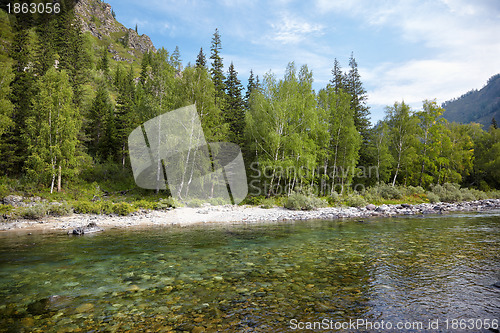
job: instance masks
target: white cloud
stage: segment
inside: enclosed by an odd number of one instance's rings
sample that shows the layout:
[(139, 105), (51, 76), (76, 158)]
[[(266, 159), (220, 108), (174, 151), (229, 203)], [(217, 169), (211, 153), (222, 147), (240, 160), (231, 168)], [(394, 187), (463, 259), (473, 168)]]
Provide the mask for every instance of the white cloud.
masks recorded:
[(294, 44), (298, 43), (302, 41), (306, 38), (312, 35), (321, 35), (324, 27), (320, 24), (310, 23), (302, 19), (296, 18), (289, 15), (283, 15), (278, 23), (271, 23), (270, 25), (272, 30), (271, 34), (269, 38), (280, 43), (285, 44)]
[(458, 96), (473, 88), (480, 88), (490, 76), (500, 72), (500, 40), (497, 35), (500, 30), (500, 2), (492, 0), (467, 1), (463, 0), (422, 1), (409, 0), (397, 3), (363, 0), (332, 2), (324, 0), (318, 0), (316, 4), (320, 10), (346, 14), (376, 27), (395, 29), (402, 39), (402, 44), (421, 45), (424, 55), (420, 55), (404, 61), (387, 58), (387, 62), (360, 70), (364, 81), (369, 88), (369, 103), (379, 108), (383, 105), (388, 105), (403, 99), (414, 107), (419, 107), (423, 99), (437, 98), (439, 103)]

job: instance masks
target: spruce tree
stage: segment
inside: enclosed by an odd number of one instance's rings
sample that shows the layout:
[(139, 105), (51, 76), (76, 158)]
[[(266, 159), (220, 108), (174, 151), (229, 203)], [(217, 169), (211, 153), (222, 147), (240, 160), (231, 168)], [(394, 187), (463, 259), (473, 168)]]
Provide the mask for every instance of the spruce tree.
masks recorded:
[(112, 135), (116, 134), (113, 128), (113, 106), (109, 98), (109, 94), (104, 83), (100, 83), (98, 87), (97, 92), (87, 117), (88, 123), (86, 127), (86, 132), (88, 140), (87, 145), (88, 151), (91, 156), (101, 161), (104, 161), (110, 157), (113, 144), (113, 140)]
[(332, 72), (332, 76), (333, 76), (329, 83), (327, 87), (329, 88), (333, 88), (334, 93), (339, 93), (341, 89), (342, 90), (346, 91), (346, 78), (344, 74), (340, 65), (339, 61), (335, 58), (334, 61), (334, 66), (331, 72)]
[(242, 96), (242, 86), (240, 81), (237, 76), (237, 72), (234, 68), (232, 61), (229, 67), (227, 79), (225, 83), (226, 89), (226, 107), (224, 111), (225, 121), (229, 124), (230, 134), (230, 140), (235, 143), (242, 144), (245, 117), (244, 108), (244, 102)]
[(26, 119), (32, 114), (32, 101), (36, 91), (36, 80), (34, 64), (36, 55), (36, 40), (28, 28), (30, 23), (29, 20), (18, 20), (14, 26), (14, 39), (11, 48), (11, 56), (14, 61), (13, 67), (14, 77), (11, 83), (11, 92), (10, 99), (13, 105), (12, 118), (12, 125), (2, 138), (0, 155), (7, 158), (0, 160), (0, 165), (7, 174), (20, 175), (24, 167), (24, 164), (27, 158), (27, 143), (25, 139), (26, 129)]
[[(370, 124), (369, 115), (369, 107), (366, 105), (367, 97), (366, 91), (363, 86), (357, 66), (357, 63), (352, 53), (349, 62), (350, 68), (348, 74), (347, 72), (345, 87), (346, 92), (351, 95), (351, 107), (354, 112), (354, 119), (356, 128), (362, 136), (364, 141), (368, 140)], [(338, 79), (334, 77), (334, 81)]]
[(216, 106), (224, 110), (225, 84), (225, 77), (223, 71), (223, 64), (221, 54), (220, 56), (221, 44), (220, 35), (218, 29), (216, 29), (212, 40), (211, 50), (211, 54), (210, 59), (212, 59), (211, 67), (210, 71), (215, 88), (215, 102)]
[(202, 49), (201, 47), (197, 57), (195, 66), (198, 68), (206, 68), (206, 57), (203, 51), (203, 47)]
[(247, 87), (244, 100), (245, 104), (245, 106), (248, 110), (250, 103), (250, 97), (252, 93), (257, 87), (257, 82), (255, 79), (253, 72), (253, 70), (250, 70), (250, 75), (248, 81)]

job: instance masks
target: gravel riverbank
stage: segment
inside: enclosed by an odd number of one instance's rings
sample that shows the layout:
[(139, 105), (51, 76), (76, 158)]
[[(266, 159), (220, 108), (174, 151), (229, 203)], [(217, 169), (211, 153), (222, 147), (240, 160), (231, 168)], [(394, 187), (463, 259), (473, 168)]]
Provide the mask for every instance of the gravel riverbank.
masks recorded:
[(383, 205), (377, 206), (370, 204), (364, 207), (336, 207), (322, 208), (310, 211), (294, 211), (283, 208), (276, 208), (266, 209), (258, 207), (244, 206), (206, 206), (198, 208), (181, 207), (168, 211), (149, 211), (137, 212), (127, 216), (77, 214), (61, 217), (52, 217), (36, 221), (30, 220), (18, 220), (0, 223), (0, 232), (27, 232), (31, 231), (70, 232), (76, 228), (84, 228), (90, 223), (94, 223), (104, 230), (113, 228), (161, 226), (169, 226), (173, 225), (184, 226), (207, 223), (248, 223), (296, 220), (352, 218), (359, 219), (376, 216), (386, 216), (432, 214), (440, 214), (448, 212), (465, 211), (479, 211), (500, 208), (500, 199), (487, 199), (467, 202), (451, 203), (425, 203), (413, 205), (409, 204), (393, 205)]

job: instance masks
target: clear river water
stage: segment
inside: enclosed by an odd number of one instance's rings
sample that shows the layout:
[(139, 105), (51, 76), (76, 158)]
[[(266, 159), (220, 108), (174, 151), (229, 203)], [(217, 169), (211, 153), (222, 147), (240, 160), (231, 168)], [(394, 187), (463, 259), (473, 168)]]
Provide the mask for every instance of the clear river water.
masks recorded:
[(443, 215), (322, 221), (177, 227), (141, 229), (119, 229), (81, 236), (40, 233), (26, 234), (0, 233), (0, 332), (146, 332), (272, 332), (322, 331), (367, 332), (482, 332), (498, 332), (494, 325), (500, 318), (500, 288), (494, 285), (500, 280), (500, 210), (477, 213), (454, 213)]

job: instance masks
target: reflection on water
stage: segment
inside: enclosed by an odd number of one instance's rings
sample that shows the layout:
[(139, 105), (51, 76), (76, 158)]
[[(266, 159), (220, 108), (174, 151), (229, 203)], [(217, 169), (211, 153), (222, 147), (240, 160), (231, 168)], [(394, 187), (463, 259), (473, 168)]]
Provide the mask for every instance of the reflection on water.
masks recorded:
[(278, 224), (247, 225), (108, 231), (104, 233), (81, 237), (42, 234), (17, 236), (0, 235), (0, 331), (93, 331), (102, 332), (141, 331), (148, 327), (153, 331), (171, 331), (283, 332), (292, 331), (291, 320), (306, 322), (364, 320), (392, 322), (419, 321), (427, 324), (429, 320), (476, 319), (500, 319), (500, 289), (492, 286), (500, 277), (500, 216), (498, 212), (421, 217), (367, 219), (363, 222), (349, 221), (316, 221)]

